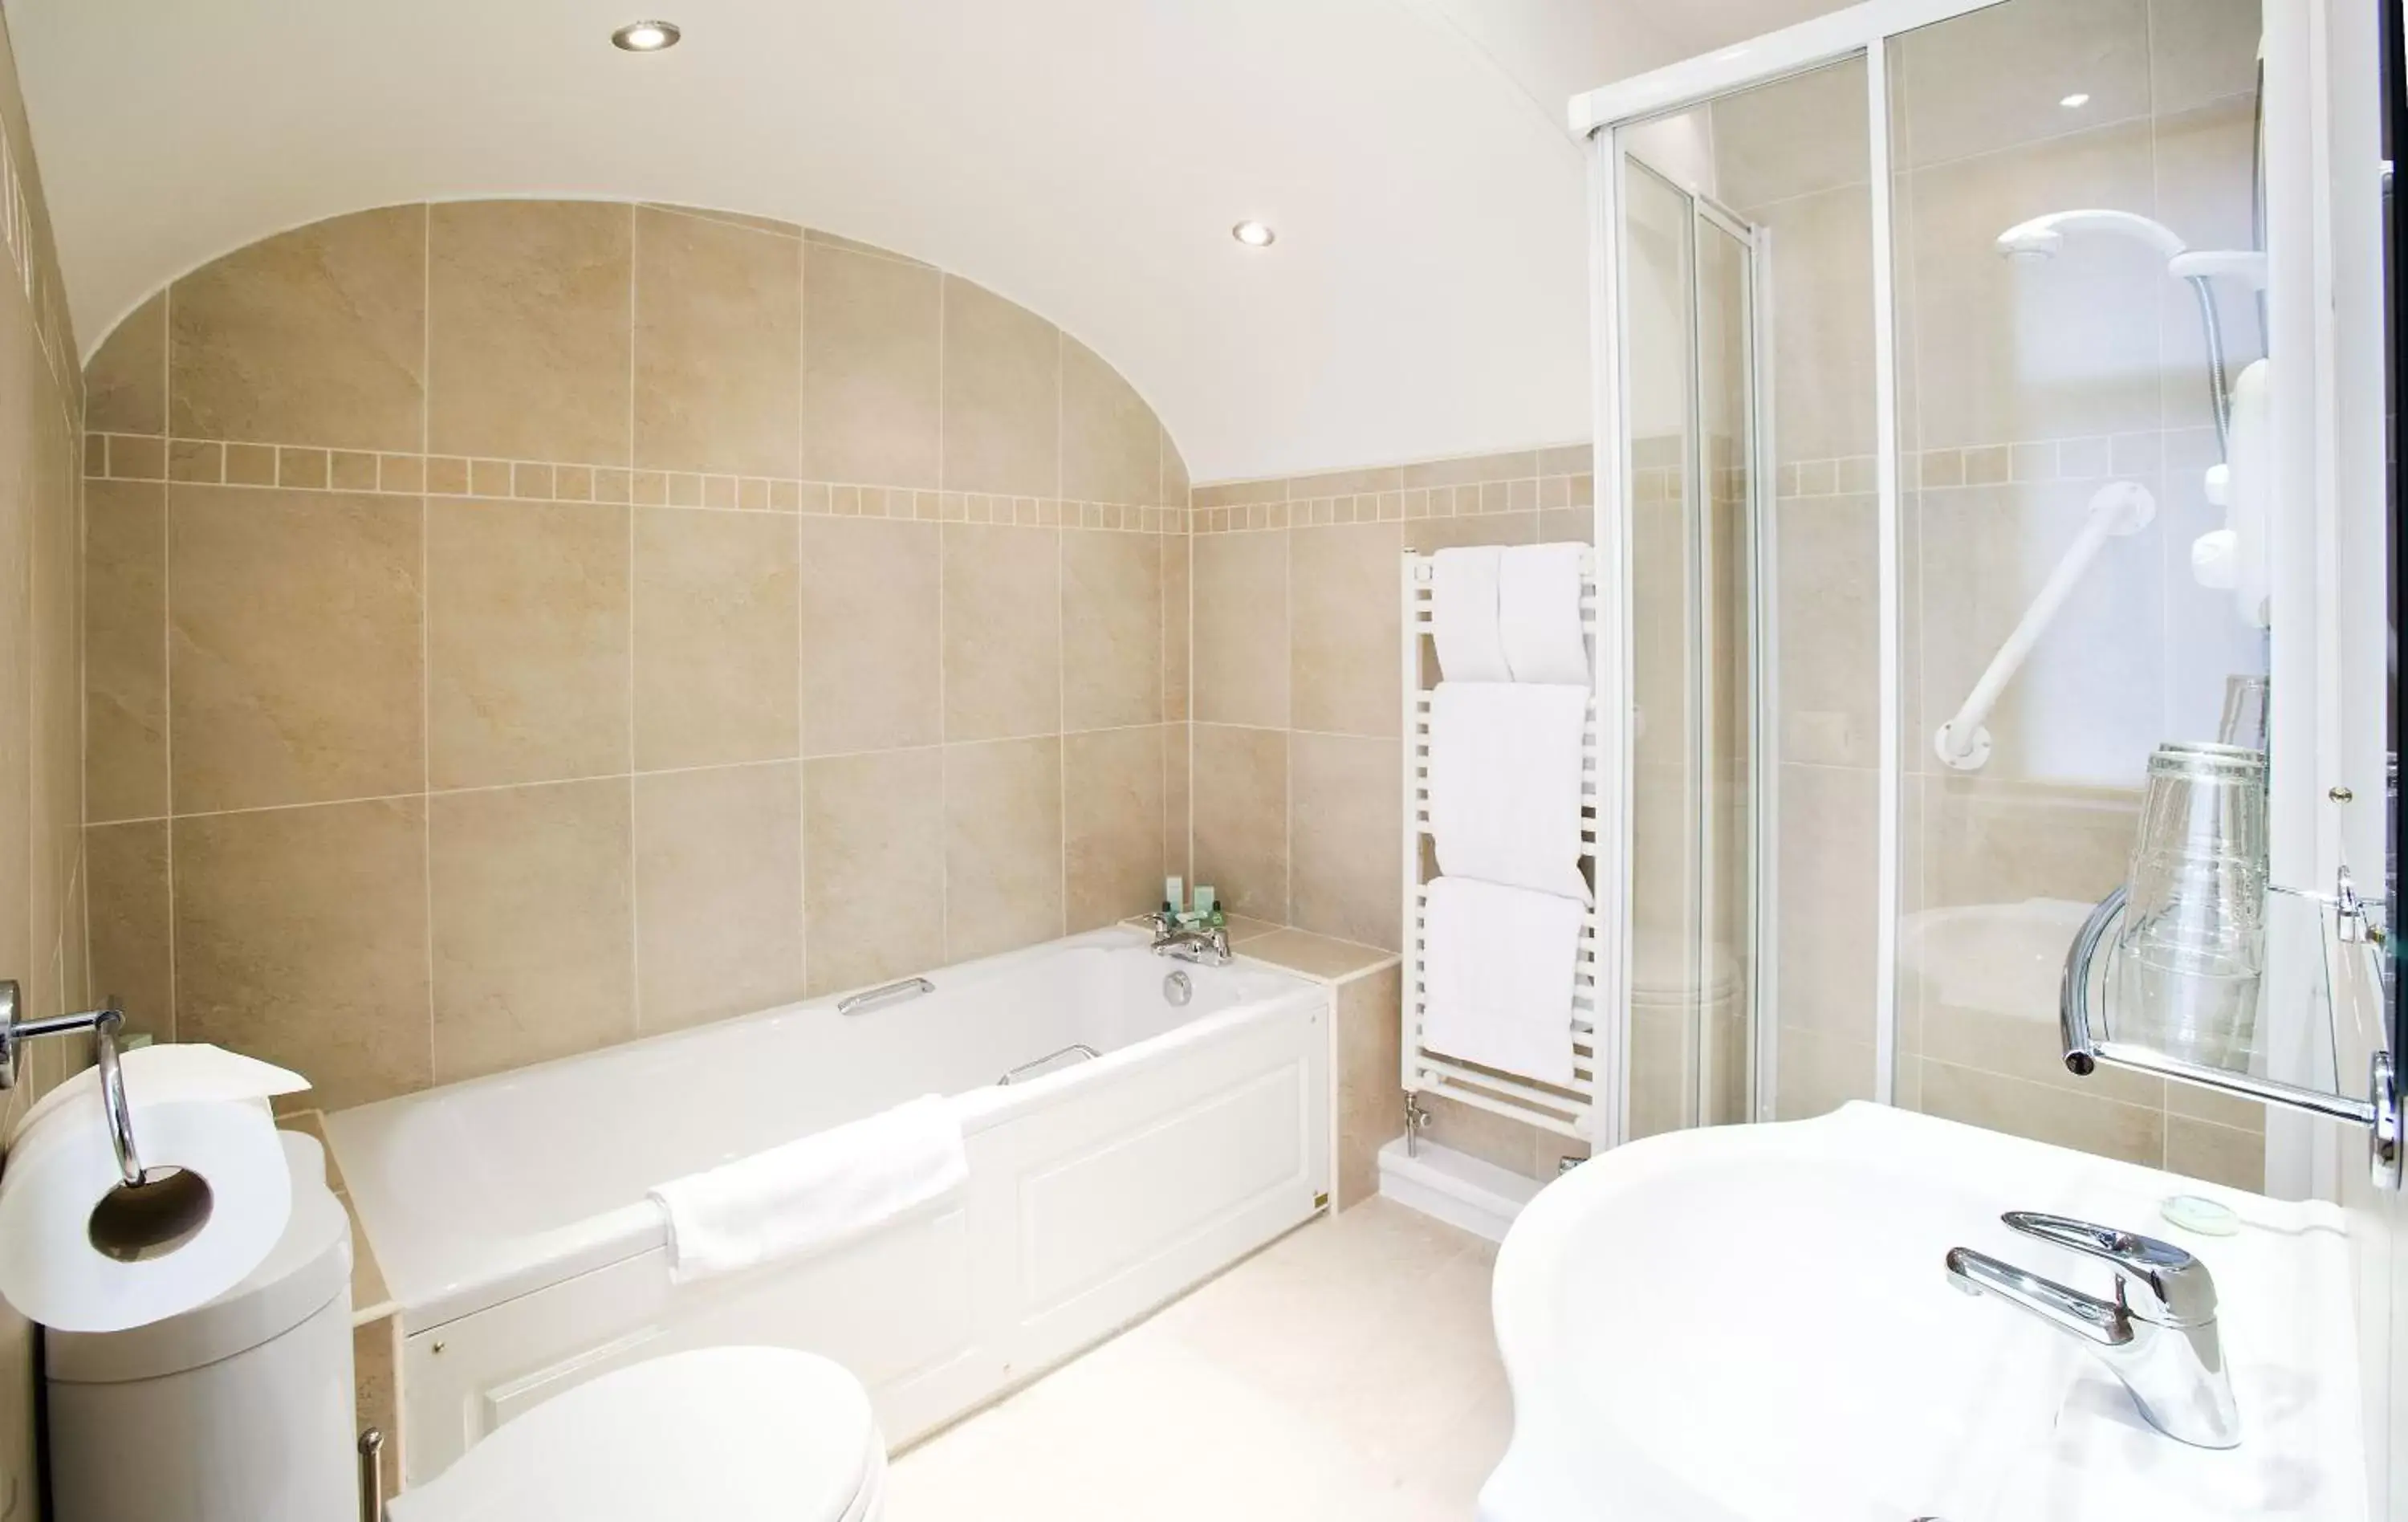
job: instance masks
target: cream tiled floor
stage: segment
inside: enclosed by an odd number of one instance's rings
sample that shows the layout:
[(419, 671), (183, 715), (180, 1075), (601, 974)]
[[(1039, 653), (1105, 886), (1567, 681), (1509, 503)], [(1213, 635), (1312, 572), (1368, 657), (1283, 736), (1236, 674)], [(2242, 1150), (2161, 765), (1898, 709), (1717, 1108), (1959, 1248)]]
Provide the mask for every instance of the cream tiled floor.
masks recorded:
[(899, 1457), (888, 1482), (887, 1522), (1056, 1522), (1246, 1518), (1248, 1522), (1468, 1522), (1478, 1487), (1501, 1453), (1510, 1429), (1510, 1401), (1490, 1333), (1488, 1293), (1494, 1246), (1376, 1198), (1335, 1218), (1314, 1221), (1141, 1324)]

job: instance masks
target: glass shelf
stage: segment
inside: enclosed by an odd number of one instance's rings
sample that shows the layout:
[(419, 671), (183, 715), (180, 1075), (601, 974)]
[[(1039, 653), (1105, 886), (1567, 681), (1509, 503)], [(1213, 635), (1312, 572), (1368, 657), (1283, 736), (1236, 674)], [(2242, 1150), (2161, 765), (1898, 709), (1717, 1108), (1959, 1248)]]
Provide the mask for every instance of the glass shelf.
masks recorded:
[[(2273, 888), (2266, 897), (2266, 973), (2250, 987), (2215, 986), (2128, 963), (2118, 944), (2124, 904), (2120, 889), (2093, 911), (2069, 954), (2061, 993), (2061, 1023), (2067, 1068), (2086, 1077), (2102, 1062), (2365, 1126), (2374, 1126), (2387, 1098), (2386, 1063), (2356, 1084), (2344, 1082), (2338, 1058), (2345, 1028), (2382, 1031), (2389, 951), (2353, 902), (2295, 889)], [(2221, 1038), (2203, 1033), (2185, 1017), (2190, 1012), (2237, 1001), (2245, 1007)]]

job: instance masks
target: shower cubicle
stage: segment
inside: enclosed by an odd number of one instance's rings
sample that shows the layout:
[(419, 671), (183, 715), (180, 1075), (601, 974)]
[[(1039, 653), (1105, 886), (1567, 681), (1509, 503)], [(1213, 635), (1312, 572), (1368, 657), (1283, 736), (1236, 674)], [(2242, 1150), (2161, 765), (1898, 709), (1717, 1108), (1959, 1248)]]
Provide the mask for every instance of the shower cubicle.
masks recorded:
[[(2382, 798), (2382, 721), (2285, 702), (2344, 657), (2320, 606), (2380, 593), (2380, 569), (2335, 553), (2308, 375), (2361, 362), (2353, 337), (2315, 327), (2314, 179), (2349, 121), (2322, 99), (2312, 50), (2333, 45), (2319, 5), (2289, 0), (1878, 0), (1581, 97), (1573, 123), (1591, 142), (1599, 578), (1626, 593), (1600, 632), (1601, 744), (1624, 755), (1625, 796), (1599, 858), (1630, 863), (1600, 976), (1621, 989), (1619, 1140), (1685, 1126), (1805, 1117), (1855, 1098), (1883, 1101), (2254, 1187), (2307, 1188), (2311, 1149), (2255, 1104), (2141, 1070), (2070, 1073), (2059, 1032), (2059, 969), (2095, 906), (2125, 881), (2151, 754), (2167, 741), (2265, 754), (2276, 882), (2329, 886), (2337, 863), (2382, 860), (2377, 809), (2337, 812), (2327, 795), (2344, 777)], [(2344, 1087), (2327, 1027), (2270, 1005), (2237, 1067), (2321, 1088)]]

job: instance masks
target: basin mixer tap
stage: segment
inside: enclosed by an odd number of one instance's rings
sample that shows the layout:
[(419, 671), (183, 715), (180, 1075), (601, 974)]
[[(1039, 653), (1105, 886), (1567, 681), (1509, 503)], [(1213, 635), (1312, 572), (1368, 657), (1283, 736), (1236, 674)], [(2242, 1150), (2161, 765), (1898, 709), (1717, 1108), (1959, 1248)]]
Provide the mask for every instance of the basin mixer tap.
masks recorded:
[(2209, 1271), (2195, 1256), (2173, 1244), (2128, 1231), (2044, 1213), (2011, 1211), (2000, 1218), (2014, 1230), (2103, 1261), (2114, 1271), (2114, 1299), (2101, 1300), (1967, 1247), (1951, 1248), (1944, 1257), (1949, 1282), (1969, 1295), (1995, 1295), (2083, 1342), (2119, 1379), (2150, 1426), (2179, 1442), (2213, 1449), (2235, 1448), (2241, 1440), (2238, 1414), (2217, 1328), (2215, 1290)]
[(1149, 916), (1155, 931), (1151, 948), (1155, 954), (1206, 966), (1226, 966), (1233, 957), (1226, 926), (1186, 926), (1166, 912)]

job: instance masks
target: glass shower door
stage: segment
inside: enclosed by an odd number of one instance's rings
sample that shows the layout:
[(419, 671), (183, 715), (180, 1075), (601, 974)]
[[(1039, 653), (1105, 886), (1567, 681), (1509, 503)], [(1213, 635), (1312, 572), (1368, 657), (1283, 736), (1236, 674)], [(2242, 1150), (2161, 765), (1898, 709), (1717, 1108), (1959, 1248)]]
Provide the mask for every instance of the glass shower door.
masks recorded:
[(1626, 161), (1623, 289), (1630, 374), (1626, 524), (1631, 604), (1632, 800), (1627, 1135), (1749, 1119), (1756, 1068), (1748, 976), (1755, 924), (1754, 769), (1756, 725), (1753, 495), (1754, 242), (1747, 225), (1633, 157)]

